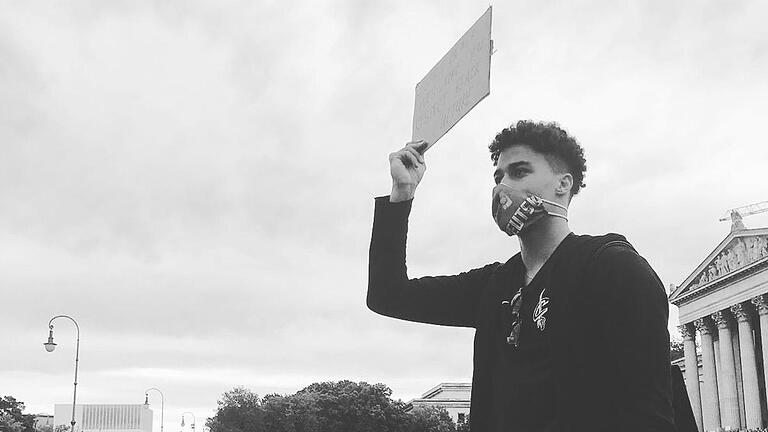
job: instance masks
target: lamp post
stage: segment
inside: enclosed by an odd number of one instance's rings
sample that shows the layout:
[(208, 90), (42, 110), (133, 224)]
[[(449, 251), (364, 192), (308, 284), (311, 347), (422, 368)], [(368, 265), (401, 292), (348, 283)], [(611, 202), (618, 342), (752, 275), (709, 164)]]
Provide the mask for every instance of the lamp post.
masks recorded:
[(77, 380), (79, 357), (79, 350), (80, 332), (78, 323), (71, 317), (66, 315), (56, 315), (49, 322), (49, 334), (48, 341), (43, 344), (47, 352), (53, 352), (57, 344), (53, 341), (53, 321), (58, 318), (67, 318), (75, 324), (77, 331), (76, 356), (75, 359), (74, 384), (71, 425), (71, 431), (74, 432), (75, 428), (75, 412), (77, 388)]
[(193, 420), (191, 426), (193, 432), (195, 431), (195, 426), (196, 420), (194, 414), (190, 412), (184, 412), (182, 415), (181, 425), (182, 429), (185, 425), (184, 421), (184, 417), (186, 414), (190, 414), (193, 418)]
[(153, 387), (154, 388), (148, 388), (145, 392), (145, 405), (147, 406), (149, 405), (148, 398), (148, 392), (153, 390), (158, 392), (160, 394), (161, 398), (161, 432), (163, 432), (164, 424), (164, 396), (162, 392), (158, 389)]

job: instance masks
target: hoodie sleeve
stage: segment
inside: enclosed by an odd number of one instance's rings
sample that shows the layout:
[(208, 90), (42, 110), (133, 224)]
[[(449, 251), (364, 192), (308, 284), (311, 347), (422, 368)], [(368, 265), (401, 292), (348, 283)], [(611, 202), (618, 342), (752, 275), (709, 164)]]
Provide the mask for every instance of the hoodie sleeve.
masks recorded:
[(600, 358), (605, 374), (602, 378), (605, 389), (612, 397), (606, 410), (615, 413), (614, 418), (623, 420), (616, 430), (633, 431), (672, 431), (674, 422), (673, 417), (668, 324), (669, 305), (663, 285), (655, 272), (644, 258), (627, 245), (610, 246), (597, 256), (591, 267), (591, 287), (598, 292), (597, 312), (600, 323), (598, 332), (605, 355)]
[(477, 306), (482, 288), (488, 284), (491, 274), (499, 264), (496, 263), (451, 276), (433, 276), (410, 279), (407, 274), (406, 257), (406, 244), (408, 220), (412, 204), (412, 200), (390, 204), (388, 196), (376, 197), (372, 235), (369, 252), (369, 275), (367, 299), (367, 305), (372, 311), (387, 316), (405, 320), (450, 326), (476, 327)]

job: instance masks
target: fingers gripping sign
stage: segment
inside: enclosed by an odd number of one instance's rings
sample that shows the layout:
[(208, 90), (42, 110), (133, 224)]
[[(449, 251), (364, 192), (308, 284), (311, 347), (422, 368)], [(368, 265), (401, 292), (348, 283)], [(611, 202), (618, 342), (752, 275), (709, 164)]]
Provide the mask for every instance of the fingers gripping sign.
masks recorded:
[(415, 193), (416, 188), (423, 177), (426, 170), (424, 154), (429, 144), (426, 141), (421, 140), (408, 142), (405, 147), (389, 155), (390, 167), (390, 171), (393, 183), (392, 190), (390, 197), (390, 202), (397, 202), (412, 199)]

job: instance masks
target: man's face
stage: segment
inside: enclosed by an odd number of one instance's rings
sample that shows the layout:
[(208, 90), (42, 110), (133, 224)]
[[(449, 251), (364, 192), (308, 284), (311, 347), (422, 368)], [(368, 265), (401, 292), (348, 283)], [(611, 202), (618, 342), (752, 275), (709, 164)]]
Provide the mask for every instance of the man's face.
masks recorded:
[(559, 201), (561, 197), (557, 197), (555, 191), (559, 186), (562, 175), (555, 172), (545, 157), (524, 145), (513, 145), (500, 153), (494, 176), (495, 183), (498, 184), (502, 182), (520, 193), (520, 198), (524, 199), (529, 194), (534, 194), (546, 199)]

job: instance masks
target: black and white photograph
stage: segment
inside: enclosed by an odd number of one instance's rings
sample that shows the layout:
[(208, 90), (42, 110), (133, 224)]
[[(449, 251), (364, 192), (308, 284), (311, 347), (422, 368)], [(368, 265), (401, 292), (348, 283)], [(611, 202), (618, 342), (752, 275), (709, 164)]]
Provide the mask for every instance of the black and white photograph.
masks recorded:
[(0, 0), (0, 432), (768, 432), (768, 25), (768, 1), (542, 1), (330, 0), (97, 0), (43, 1)]

